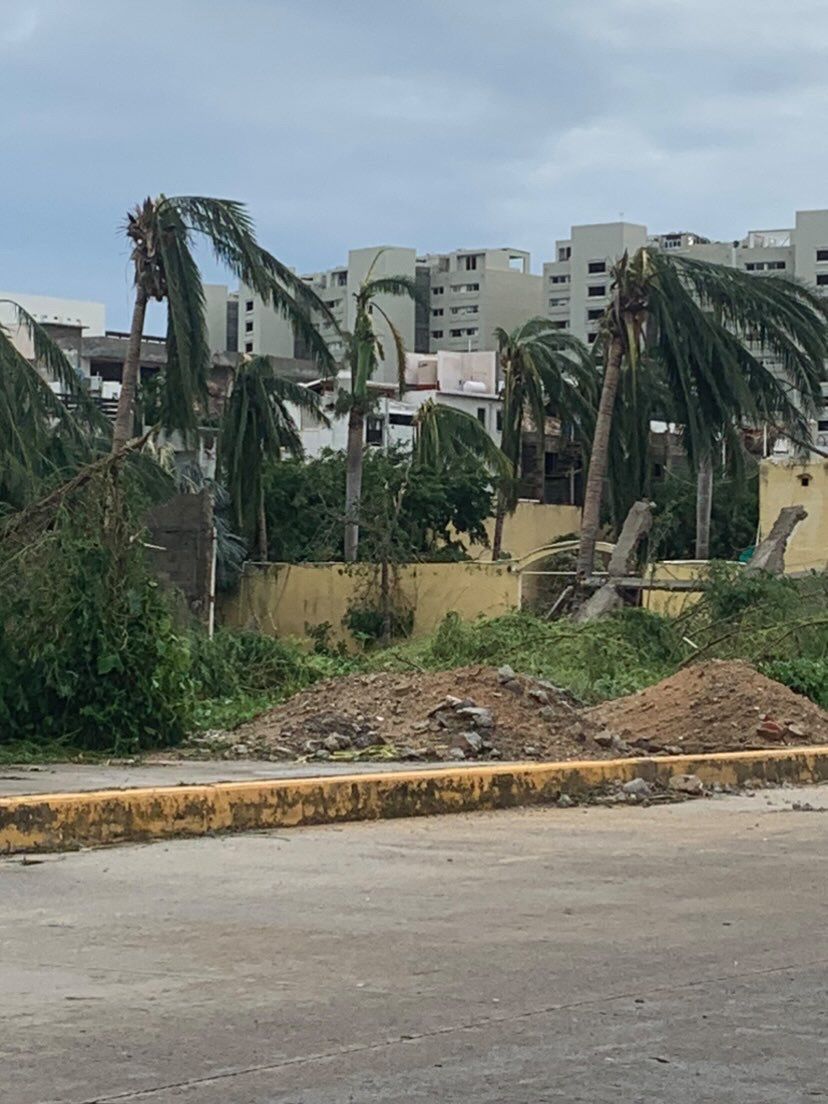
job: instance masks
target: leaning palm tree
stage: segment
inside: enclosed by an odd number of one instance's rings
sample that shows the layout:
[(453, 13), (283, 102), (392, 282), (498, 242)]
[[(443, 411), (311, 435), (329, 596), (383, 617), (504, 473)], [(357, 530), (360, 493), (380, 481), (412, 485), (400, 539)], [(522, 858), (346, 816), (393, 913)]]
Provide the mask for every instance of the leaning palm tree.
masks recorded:
[(395, 349), (399, 391), (405, 387), (405, 351), (402, 336), (378, 301), (380, 296), (409, 297), (416, 302), (419, 293), (414, 280), (405, 275), (373, 276), (377, 261), (384, 251), (380, 249), (374, 258), (364, 280), (355, 295), (356, 304), (354, 330), (347, 338), (347, 362), (350, 370), (349, 391), (341, 393), (337, 404), (337, 414), (348, 413), (348, 428), (346, 458), (346, 486), (344, 552), (347, 563), (356, 560), (359, 538), (359, 516), (361, 497), (365, 420), (373, 405), (369, 384), (384, 356), (384, 351), (373, 325), (374, 311), (386, 322)]
[[(61, 349), (27, 311), (15, 301), (2, 299), (0, 307), (12, 320), (10, 328), (0, 324), (0, 501), (15, 508), (23, 507), (46, 475), (90, 461), (96, 438), (107, 438), (108, 423), (83, 387), (81, 379)], [(21, 332), (31, 344), (32, 360), (26, 359), (12, 337)], [(58, 383), (68, 402), (62, 401), (49, 385), (46, 375)]]
[(113, 438), (113, 449), (117, 449), (131, 436), (145, 314), (150, 299), (168, 302), (166, 385), (164, 389), (163, 425), (189, 435), (195, 428), (197, 404), (205, 402), (210, 353), (207, 339), (202, 278), (192, 250), (196, 235), (205, 238), (218, 260), (264, 301), (285, 316), (324, 370), (332, 369), (332, 355), (311, 320), (312, 311), (333, 322), (329, 310), (308, 285), (257, 243), (251, 218), (242, 204), (229, 200), (197, 196), (168, 197), (163, 194), (140, 203), (127, 217), (126, 234), (132, 244), (131, 260), (134, 268), (135, 299)]
[[(613, 268), (612, 296), (603, 323), (604, 372), (585, 493), (577, 572), (582, 579), (592, 574), (610, 446), (610, 434), (623, 363), (634, 374), (643, 352), (657, 361), (667, 385), (677, 419), (684, 426), (684, 440), (691, 463), (698, 470), (720, 437), (733, 434), (740, 420), (789, 426), (803, 438), (809, 437), (808, 420), (818, 405), (828, 343), (823, 304), (818, 295), (803, 285), (779, 276), (755, 277), (737, 269), (682, 257), (668, 256), (652, 247), (642, 247), (632, 257), (625, 255)], [(762, 357), (776, 361), (773, 370)]]
[(429, 399), (418, 408), (412, 422), (414, 433), (412, 459), (415, 466), (437, 468), (450, 466), (453, 462), (471, 458), (479, 462), (499, 481), (509, 480), (511, 476), (511, 465), (509, 459), (497, 445), (479, 420), (467, 412)]
[[(501, 449), (508, 459), (512, 484), (516, 485), (520, 472), (525, 417), (529, 414), (537, 434), (537, 441), (534, 476), (535, 491), (538, 501), (543, 502), (545, 474), (545, 426), (547, 414), (551, 411), (560, 419), (563, 428), (584, 427), (592, 405), (595, 375), (593, 363), (587, 347), (577, 338), (553, 328), (549, 321), (538, 317), (529, 320), (510, 332), (498, 327), (495, 332), (503, 380)], [(500, 557), (505, 514), (514, 507), (515, 500), (502, 491), (499, 495), (493, 540), (493, 560)]]
[(242, 361), (237, 373), (221, 419), (218, 442), (218, 470), (228, 490), (236, 524), (251, 544), (255, 541), (259, 557), (264, 562), (268, 556), (268, 546), (263, 473), (267, 461), (278, 460), (284, 452), (300, 459), (304, 454), (300, 433), (287, 404), (292, 404), (322, 422), (326, 420), (320, 409), (318, 394), (278, 374), (267, 356), (256, 356)]

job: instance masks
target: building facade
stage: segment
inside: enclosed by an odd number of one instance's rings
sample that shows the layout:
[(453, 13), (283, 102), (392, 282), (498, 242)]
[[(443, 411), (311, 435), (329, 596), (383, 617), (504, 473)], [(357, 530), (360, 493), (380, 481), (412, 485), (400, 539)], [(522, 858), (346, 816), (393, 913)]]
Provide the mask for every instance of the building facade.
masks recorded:
[(555, 259), (543, 265), (543, 312), (558, 328), (567, 330), (590, 344), (595, 341), (602, 314), (609, 300), (612, 265), (627, 251), (631, 254), (646, 244), (669, 253), (734, 267), (759, 275), (770, 272), (784, 273), (828, 293), (828, 210), (796, 211), (794, 226), (782, 229), (752, 230), (741, 238), (727, 241), (715, 241), (696, 233), (684, 231), (651, 235), (645, 225), (623, 222), (572, 226), (569, 238), (556, 242)]
[[(494, 332), (497, 326), (509, 330), (542, 312), (543, 277), (530, 273), (530, 254), (509, 248), (460, 250), (450, 253), (417, 255), (414, 249), (396, 246), (376, 246), (349, 251), (347, 264), (303, 277), (326, 305), (337, 325), (319, 315), (313, 319), (339, 361), (346, 351), (335, 327), (350, 333), (354, 327), (356, 294), (370, 271), (373, 277), (403, 275), (415, 282), (419, 294), (416, 302), (405, 296), (378, 296), (374, 323), (384, 354), (376, 379), (390, 383), (398, 377), (390, 331), (381, 313), (386, 314), (401, 336), (406, 350), (426, 354), (442, 351), (473, 352), (492, 350), (495, 346)], [(239, 292), (239, 319), (238, 348), (242, 353), (305, 356), (306, 352), (296, 340), (288, 321), (243, 287)]]

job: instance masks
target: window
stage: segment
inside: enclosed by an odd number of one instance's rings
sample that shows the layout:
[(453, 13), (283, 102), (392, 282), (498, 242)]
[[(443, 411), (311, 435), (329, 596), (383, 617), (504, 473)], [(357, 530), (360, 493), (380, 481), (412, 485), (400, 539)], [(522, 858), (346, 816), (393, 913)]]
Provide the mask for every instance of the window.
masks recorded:
[(480, 291), (480, 283), (466, 283), (464, 284), (452, 285), (452, 291), (459, 293), (467, 293)]
[(435, 339), (439, 339), (443, 337), (444, 330), (431, 330), (431, 337)]
[(502, 432), (503, 428), (503, 413), (502, 409), (498, 409), (496, 413), (496, 428), (497, 432)]
[(828, 420), (818, 420), (818, 432), (828, 432)]
[(368, 416), (366, 420), (366, 444), (370, 446), (380, 446), (383, 442), (383, 418), (375, 416)]
[(562, 330), (568, 328), (568, 322), (565, 320), (553, 320), (550, 324), (553, 329), (558, 329)]
[(571, 259), (571, 246), (566, 246), (558, 248), (558, 261), (565, 261)]
[(248, 353), (252, 353), (253, 351), (253, 343), (251, 342), (246, 342), (245, 345), (245, 352)]
[(603, 297), (606, 293), (606, 285), (590, 285), (588, 288), (588, 297)]
[(810, 474), (803, 474), (799, 476), (799, 481), (802, 487), (808, 487), (811, 482), (811, 478)]
[(771, 261), (767, 263), (767, 268), (770, 270), (784, 270), (786, 267), (786, 262), (782, 261)]
[(549, 306), (552, 307), (564, 306), (568, 305), (569, 301), (569, 297), (551, 297), (549, 300)]
[(606, 272), (606, 261), (594, 261), (588, 263), (587, 270), (589, 274), (600, 274)]
[(486, 423), (486, 407), (478, 407), (476, 411), (476, 416), (478, 421), (485, 427)]
[(431, 313), (433, 317), (439, 317), (444, 315), (444, 308), (435, 308), (437, 309), (432, 309)]
[(828, 248), (820, 248), (816, 250), (816, 262), (824, 262), (828, 261)]
[(478, 333), (478, 327), (470, 327), (472, 328), (467, 328), (465, 332), (467, 336), (476, 336)]
[(332, 282), (334, 286), (347, 286), (347, 271), (340, 271), (332, 274)]
[(389, 416), (389, 422), (391, 425), (404, 426), (411, 426), (413, 421), (413, 416), (409, 414), (395, 413), (391, 413)]
[(246, 312), (251, 312), (254, 308), (254, 300), (247, 300), (245, 304), (245, 308)]
[(432, 295), (442, 295), (444, 292), (444, 287), (436, 287), (432, 288)]
[(466, 305), (468, 306), (451, 307), (449, 312), (453, 315), (474, 315), (478, 313), (479, 309), (478, 305)]
[(817, 274), (816, 281), (818, 286), (824, 286), (828, 285), (828, 274)]
[(245, 321), (245, 333), (252, 333), (254, 328), (254, 324), (252, 320)]
[(596, 340), (598, 335), (594, 332), (592, 332), (587, 335), (587, 341), (589, 345), (593, 344)]
[(468, 255), (460, 259), (462, 267), (467, 271), (477, 270), (478, 264), (478, 255)]
[(329, 300), (325, 301), (325, 305), (330, 309), (336, 308), (341, 302), (338, 298), (333, 300)]
[(570, 276), (567, 274), (558, 274), (554, 275), (551, 275), (549, 279), (551, 284), (568, 284), (570, 281)]
[(600, 319), (604, 313), (603, 309), (599, 308), (587, 310), (587, 319), (590, 321), (594, 321)]

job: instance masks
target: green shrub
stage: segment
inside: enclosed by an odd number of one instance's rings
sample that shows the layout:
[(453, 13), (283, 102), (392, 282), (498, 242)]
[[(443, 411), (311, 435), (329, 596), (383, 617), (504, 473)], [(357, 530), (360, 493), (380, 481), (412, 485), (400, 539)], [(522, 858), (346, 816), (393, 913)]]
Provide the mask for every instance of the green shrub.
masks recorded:
[(478, 664), (497, 665), (508, 664), (518, 671), (547, 678), (590, 703), (634, 691), (660, 679), (670, 672), (681, 649), (669, 620), (642, 610), (631, 609), (594, 624), (576, 625), (568, 621), (547, 621), (525, 612), (510, 613), (498, 618), (464, 622), (454, 613), (449, 613), (428, 642), (417, 650), (417, 662), (423, 666), (441, 668)]
[(138, 526), (114, 479), (107, 477), (94, 480), (70, 502), (62, 505), (47, 528), (30, 533), (15, 532), (0, 542), (0, 742), (54, 745), (122, 754), (178, 742), (189, 730), (193, 705), (187, 640), (175, 631), (166, 598), (146, 566)]
[(802, 657), (785, 660), (775, 660), (761, 664), (760, 668), (764, 674), (786, 685), (796, 692), (810, 698), (824, 708), (828, 709), (828, 660), (817, 660)]
[(253, 632), (218, 629), (211, 640), (203, 633), (194, 634), (191, 641), (191, 672), (196, 694), (199, 698), (229, 698), (241, 694), (274, 693), (289, 685), (296, 685), (306, 680), (308, 657), (294, 644)]

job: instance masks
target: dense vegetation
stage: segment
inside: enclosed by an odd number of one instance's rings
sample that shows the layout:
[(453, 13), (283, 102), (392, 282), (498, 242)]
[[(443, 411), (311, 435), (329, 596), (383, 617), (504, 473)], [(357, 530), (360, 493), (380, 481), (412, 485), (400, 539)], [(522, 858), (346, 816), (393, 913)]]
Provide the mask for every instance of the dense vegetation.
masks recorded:
[[(491, 480), (482, 464), (470, 457), (448, 469), (412, 463), (404, 450), (367, 450), (362, 472), (359, 558), (371, 561), (385, 550), (394, 562), (423, 559), (462, 559), (468, 543), (486, 543), (484, 524), (493, 511)], [(286, 460), (270, 465), (265, 477), (265, 501), (270, 560), (281, 562), (341, 560), (344, 554), (342, 504), (345, 492), (346, 462), (342, 453), (327, 452), (323, 457), (305, 462)]]

